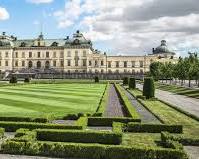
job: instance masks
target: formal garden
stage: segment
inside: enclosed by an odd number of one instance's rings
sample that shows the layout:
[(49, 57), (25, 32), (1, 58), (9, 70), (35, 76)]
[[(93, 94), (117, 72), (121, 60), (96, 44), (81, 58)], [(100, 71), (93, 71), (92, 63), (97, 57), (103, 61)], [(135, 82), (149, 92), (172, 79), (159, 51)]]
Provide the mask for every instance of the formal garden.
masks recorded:
[[(145, 78), (143, 82), (143, 90), (136, 88), (138, 81), (134, 78), (124, 78), (123, 81), (100, 81), (97, 77), (93, 80), (56, 80), (52, 81), (48, 80), (28, 81), (24, 83), (0, 84), (0, 116), (1, 154), (27, 155), (34, 156), (41, 156), (65, 158), (106, 159), (187, 159), (189, 157), (184, 149), (184, 146), (199, 146), (199, 118), (191, 114), (155, 97), (155, 86), (153, 78)], [(10, 133), (15, 134), (11, 137), (7, 138)]]

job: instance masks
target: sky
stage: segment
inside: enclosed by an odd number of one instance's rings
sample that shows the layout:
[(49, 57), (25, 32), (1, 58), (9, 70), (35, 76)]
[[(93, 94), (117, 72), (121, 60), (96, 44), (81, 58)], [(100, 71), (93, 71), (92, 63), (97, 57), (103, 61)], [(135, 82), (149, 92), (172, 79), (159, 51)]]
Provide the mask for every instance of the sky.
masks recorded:
[(199, 4), (198, 0), (0, 0), (0, 32), (6, 31), (6, 34), (17, 36), (20, 39), (36, 38), (42, 30), (45, 38), (64, 38), (69, 35), (70, 37), (76, 30), (80, 30), (86, 38), (91, 39), (95, 48), (112, 55), (143, 55), (151, 53), (152, 49), (160, 45), (160, 41), (164, 39), (166, 40), (169, 48), (181, 56), (186, 56), (188, 51), (194, 52), (199, 51)]

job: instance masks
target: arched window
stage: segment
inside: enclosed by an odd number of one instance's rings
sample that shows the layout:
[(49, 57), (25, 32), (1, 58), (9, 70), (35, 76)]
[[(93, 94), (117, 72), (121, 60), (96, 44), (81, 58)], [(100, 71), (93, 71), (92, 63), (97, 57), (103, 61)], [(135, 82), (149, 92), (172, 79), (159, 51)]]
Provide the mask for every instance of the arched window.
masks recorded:
[(37, 63), (37, 68), (41, 68), (41, 62), (39, 60)]
[(32, 61), (29, 61), (28, 63), (28, 67), (31, 68), (32, 68), (33, 64)]
[(51, 62), (47, 61), (45, 63), (45, 68), (48, 69), (50, 68), (50, 63)]

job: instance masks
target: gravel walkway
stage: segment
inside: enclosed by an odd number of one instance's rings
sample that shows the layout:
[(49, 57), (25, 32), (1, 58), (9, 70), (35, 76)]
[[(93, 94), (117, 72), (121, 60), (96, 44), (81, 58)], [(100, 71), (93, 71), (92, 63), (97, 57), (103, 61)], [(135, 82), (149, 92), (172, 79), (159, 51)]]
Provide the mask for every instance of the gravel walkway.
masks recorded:
[(160, 124), (161, 122), (150, 112), (135, 99), (136, 98), (132, 96), (129, 92), (125, 90), (125, 92), (132, 104), (138, 113), (140, 114), (141, 120), (143, 123), (153, 123)]
[(104, 116), (107, 117), (122, 117), (126, 116), (126, 114), (124, 110), (124, 108), (120, 101), (114, 86), (115, 85), (111, 84), (109, 92), (109, 97), (107, 109)]
[(189, 158), (190, 159), (199, 159), (199, 147), (195, 146), (184, 146), (184, 149), (187, 154), (188, 154)]
[(74, 125), (74, 124), (76, 120), (53, 120), (52, 122), (53, 124), (57, 124), (70, 125)]
[[(192, 114), (197, 116), (198, 118), (199, 116), (199, 99), (196, 99), (192, 98), (182, 95), (177, 95), (177, 94), (166, 91), (161, 91), (163, 90), (156, 89), (155, 94), (155, 96), (161, 100), (165, 101), (170, 104), (182, 109)], [(137, 87), (142, 90), (142, 86), (143, 87), (141, 84), (137, 84)]]

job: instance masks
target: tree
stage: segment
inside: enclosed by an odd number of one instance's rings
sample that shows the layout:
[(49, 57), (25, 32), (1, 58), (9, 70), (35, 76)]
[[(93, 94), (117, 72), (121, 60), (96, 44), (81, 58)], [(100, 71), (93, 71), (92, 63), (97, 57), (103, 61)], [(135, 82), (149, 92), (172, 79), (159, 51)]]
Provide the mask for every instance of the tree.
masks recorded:
[(124, 77), (123, 80), (123, 85), (128, 85), (129, 81), (128, 77)]
[(95, 78), (95, 83), (99, 83), (99, 78), (100, 77), (96, 76), (95, 76), (94, 80)]
[(148, 99), (149, 99), (155, 96), (155, 89), (154, 82), (153, 78), (149, 77), (147, 78), (145, 78), (144, 81), (143, 92), (143, 96), (147, 97), (145, 98)]
[(17, 77), (15, 76), (13, 76), (11, 77), (9, 82), (12, 83), (17, 83)]
[(159, 62), (154, 62), (150, 64), (150, 76), (152, 76), (156, 81), (160, 79), (161, 75), (161, 68), (163, 64)]
[(134, 78), (129, 78), (129, 89), (135, 89), (136, 87), (136, 79)]

